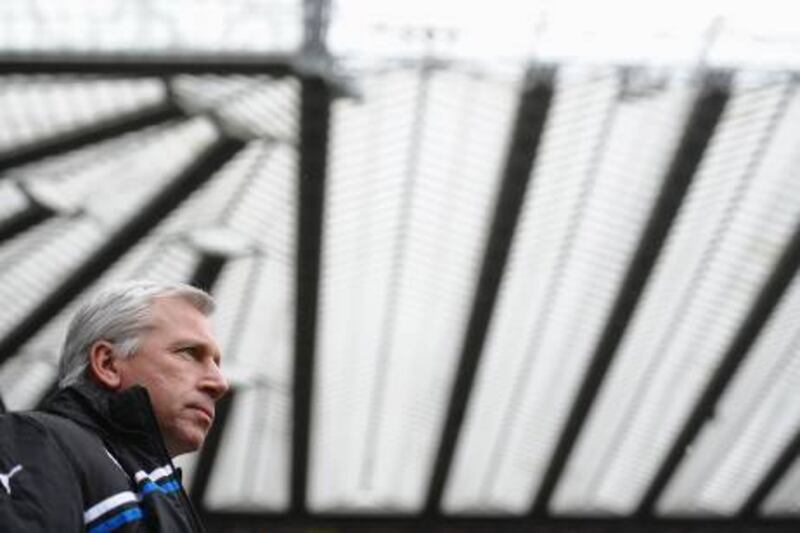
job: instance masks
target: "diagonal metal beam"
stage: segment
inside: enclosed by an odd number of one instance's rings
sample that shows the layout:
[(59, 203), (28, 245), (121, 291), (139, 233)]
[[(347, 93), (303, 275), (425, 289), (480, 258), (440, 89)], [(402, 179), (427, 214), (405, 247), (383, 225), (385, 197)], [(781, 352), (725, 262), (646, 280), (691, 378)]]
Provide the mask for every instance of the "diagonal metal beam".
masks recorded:
[(702, 81), (702, 85), (671, 163), (667, 170), (659, 195), (641, 236), (637, 249), (633, 256), (601, 337), (586, 371), (578, 394), (562, 430), (535, 500), (532, 505), (531, 514), (546, 515), (551, 498), (624, 333), (633, 314), (642, 292), (685, 195), (730, 97), (730, 76), (712, 72)]
[(43, 222), (55, 214), (52, 210), (34, 201), (32, 201), (25, 209), (0, 222), (0, 243), (4, 242), (42, 222)]
[(162, 54), (151, 54), (141, 55), (116, 53), (112, 54), (45, 53), (0, 54), (0, 74), (57, 74), (112, 75), (131, 77), (139, 77), (168, 76), (178, 74), (247, 74), (251, 75), (266, 74), (277, 76), (289, 75), (293, 73), (296, 56), (289, 54), (182, 54), (178, 55)]
[(195, 161), (176, 177), (154, 198), (120, 228), (112, 234), (98, 250), (81, 264), (59, 284), (47, 298), (43, 301), (4, 338), (0, 342), (0, 364), (6, 361), (24, 344), (127, 251), (156, 226), (191, 194), (210, 179), (212, 175), (240, 150), (244, 143), (238, 140), (221, 138), (199, 155)]
[(299, 205), (295, 322), (293, 401), (292, 462), (290, 496), (292, 513), (306, 514), (306, 494), (308, 471), (309, 438), (315, 361), (317, 312), (323, 215), (331, 100), (331, 90), (325, 81), (318, 77), (307, 77), (302, 80), (299, 180)]
[(204, 504), (205, 497), (212, 469), (218, 455), (222, 440), (231, 412), (235, 394), (235, 390), (231, 389), (224, 397), (217, 402), (216, 406), (214, 423), (200, 451), (192, 478), (191, 488), (189, 494), (193, 504), (203, 518), (208, 512)]
[(688, 447), (696, 437), (706, 422), (713, 418), (715, 408), (722, 394), (747, 354), (749, 350), (800, 267), (800, 224), (797, 225), (793, 235), (778, 261), (773, 271), (765, 283), (748, 315), (744, 321), (711, 378), (707, 387), (674, 443), (642, 499), (638, 509), (639, 515), (652, 514), (654, 506), (683, 457)]
[(800, 458), (800, 430), (798, 430), (794, 437), (786, 446), (774, 462), (767, 471), (763, 478), (756, 487), (740, 510), (739, 516), (743, 519), (748, 519), (756, 516), (765, 500), (797, 459)]
[[(202, 515), (204, 511), (203, 503), (212, 468), (215, 461), (226, 426), (231, 406), (231, 395), (230, 393), (217, 402), (214, 422), (199, 454), (193, 475), (190, 496), (194, 505)], [(213, 294), (213, 290), (226, 261), (226, 256), (210, 253), (203, 253), (190, 279), (189, 284)]]
[(453, 458), (455, 447), (461, 431), (464, 416), (478, 366), (513, 237), (538, 150), (554, 92), (554, 71), (534, 68), (529, 72), (521, 93), (507, 157), (495, 205), (493, 219), (462, 349), (462, 353), (451, 393), (446, 420), (436, 456), (426, 502), (426, 515), (437, 515), (440, 511), (440, 503)]
[(40, 159), (65, 153), (79, 148), (124, 134), (186, 116), (172, 101), (166, 101), (156, 105), (119, 116), (113, 117), (87, 125), (79, 129), (57, 134), (28, 145), (13, 149), (4, 153), (0, 153), (0, 175), (11, 168), (36, 161)]
[(226, 260), (224, 256), (212, 253), (204, 253), (201, 258), (188, 284), (211, 293), (220, 273), (225, 264)]

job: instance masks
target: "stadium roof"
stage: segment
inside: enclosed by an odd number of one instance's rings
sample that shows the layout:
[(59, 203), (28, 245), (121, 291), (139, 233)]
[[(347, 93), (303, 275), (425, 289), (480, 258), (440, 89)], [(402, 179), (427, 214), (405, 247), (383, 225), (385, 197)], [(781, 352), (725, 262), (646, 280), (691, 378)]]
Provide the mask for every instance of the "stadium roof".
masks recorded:
[(645, 9), (633, 2), (533, 4), (499, 1), (482, 9), (453, 4), (424, 11), (420, 1), (381, 7), (366, 2), (190, 1), (3, 3), (0, 14), (0, 276), (0, 393), (9, 409), (33, 408), (53, 386), (61, 336), (77, 299), (108, 281), (142, 277), (189, 282), (209, 289), (219, 302), (215, 323), (234, 391), (224, 402), (205, 450), (181, 460), (192, 496), (213, 528), (327, 524), (406, 528), (481, 525), (597, 530), (641, 527), (730, 531), (750, 527), (796, 529), (800, 512), (800, 189), (799, 37), (785, 11), (747, 3)]

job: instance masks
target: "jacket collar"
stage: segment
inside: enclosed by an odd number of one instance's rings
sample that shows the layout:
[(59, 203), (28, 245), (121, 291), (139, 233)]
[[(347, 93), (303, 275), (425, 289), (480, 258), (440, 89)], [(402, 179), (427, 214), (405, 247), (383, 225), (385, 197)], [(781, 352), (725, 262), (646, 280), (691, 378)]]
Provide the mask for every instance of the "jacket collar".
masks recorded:
[(123, 438), (147, 449), (150, 453), (161, 454), (164, 450), (162, 437), (158, 427), (147, 390), (140, 386), (135, 386), (120, 392), (111, 391), (90, 383), (84, 383), (67, 387), (56, 392), (44, 405), (44, 410), (70, 419), (83, 426), (90, 428), (106, 439), (114, 439)]

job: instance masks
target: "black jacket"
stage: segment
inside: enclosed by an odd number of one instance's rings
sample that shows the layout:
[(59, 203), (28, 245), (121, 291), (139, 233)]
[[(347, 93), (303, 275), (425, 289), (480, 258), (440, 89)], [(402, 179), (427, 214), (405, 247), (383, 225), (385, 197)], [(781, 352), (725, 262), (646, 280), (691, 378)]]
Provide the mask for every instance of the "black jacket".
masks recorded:
[(0, 532), (69, 532), (88, 531), (92, 533), (162, 531), (169, 532), (202, 531), (202, 527), (182, 487), (178, 472), (174, 467), (164, 445), (146, 390), (137, 386), (120, 393), (112, 393), (90, 385), (81, 385), (60, 390), (48, 403), (43, 412), (10, 413), (0, 416)]

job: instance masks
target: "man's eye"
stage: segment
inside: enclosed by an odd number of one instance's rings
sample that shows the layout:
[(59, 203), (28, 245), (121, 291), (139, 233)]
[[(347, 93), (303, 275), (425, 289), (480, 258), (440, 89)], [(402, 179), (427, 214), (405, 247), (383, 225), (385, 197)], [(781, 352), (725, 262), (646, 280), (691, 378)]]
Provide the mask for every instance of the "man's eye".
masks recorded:
[(185, 355), (188, 357), (192, 358), (196, 358), (197, 356), (197, 351), (195, 348), (191, 347), (186, 347), (179, 350), (180, 353)]

